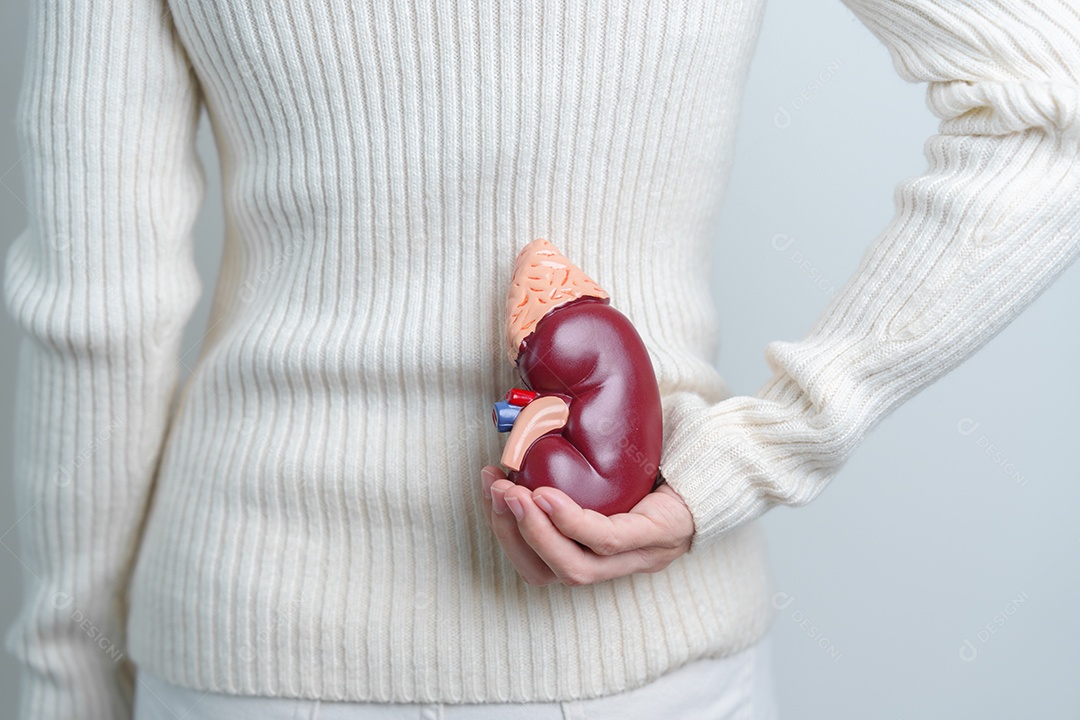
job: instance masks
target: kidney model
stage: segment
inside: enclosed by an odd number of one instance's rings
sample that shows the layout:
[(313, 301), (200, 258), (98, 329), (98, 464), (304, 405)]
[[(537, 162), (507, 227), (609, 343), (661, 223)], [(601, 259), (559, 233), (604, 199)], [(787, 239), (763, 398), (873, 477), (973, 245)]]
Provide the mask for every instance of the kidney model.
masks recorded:
[(610, 296), (547, 240), (539, 238), (524, 246), (516, 260), (506, 302), (506, 336), (508, 357), (515, 366), (525, 388), (512, 388), (493, 406), (492, 419), (498, 431), (509, 433), (501, 460), (509, 480), (532, 490), (544, 486), (558, 487), (581, 506), (608, 515), (628, 511), (655, 488), (658, 480), (662, 433), (662, 408), (654, 369), (642, 339), (628, 318), (610, 304)]

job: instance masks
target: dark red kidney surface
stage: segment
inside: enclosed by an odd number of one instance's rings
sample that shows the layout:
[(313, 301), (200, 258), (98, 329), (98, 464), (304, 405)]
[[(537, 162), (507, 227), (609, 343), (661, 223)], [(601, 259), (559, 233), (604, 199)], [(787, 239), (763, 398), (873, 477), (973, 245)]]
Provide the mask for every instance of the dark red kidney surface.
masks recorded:
[(520, 470), (507, 472), (508, 480), (532, 489), (548, 485), (560, 489), (582, 506), (607, 515), (628, 511), (653, 489), (658, 469), (662, 440), (662, 409), (655, 373), (645, 346), (632, 323), (605, 298), (583, 296), (553, 309), (538, 322), (534, 331), (523, 340), (516, 366), (525, 385), (540, 395), (557, 395), (568, 403), (569, 417), (565, 427), (541, 436), (525, 452)]

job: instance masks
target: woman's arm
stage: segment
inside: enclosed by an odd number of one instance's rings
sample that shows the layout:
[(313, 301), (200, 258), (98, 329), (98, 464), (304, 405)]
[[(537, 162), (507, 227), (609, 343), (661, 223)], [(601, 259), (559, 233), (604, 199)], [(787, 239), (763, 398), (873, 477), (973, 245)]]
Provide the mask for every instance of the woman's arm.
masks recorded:
[(938, 132), (926, 141), (927, 173), (897, 185), (895, 216), (866, 251), (856, 272), (832, 299), (808, 335), (798, 342), (770, 342), (764, 354), (774, 374), (755, 396), (738, 396), (713, 404), (685, 391), (665, 398), (665, 441), (660, 467), (669, 485), (685, 499), (696, 523), (690, 553), (718, 542), (729, 529), (755, 518), (776, 504), (803, 505), (817, 496), (872, 427), (897, 406), (964, 361), (999, 332), (1055, 280), (1080, 253), (1080, 12), (1067, 0), (843, 0), (887, 47), (903, 79), (928, 83), (927, 103), (941, 121)]
[(7, 254), (4, 295), (7, 308), (23, 331), (17, 391), (15, 461), (17, 547), (11, 547), (26, 571), (22, 611), (6, 633), (6, 648), (23, 663), (22, 719), (130, 717), (133, 669), (125, 653), (125, 587), (148, 502), (176, 381), (181, 334), (201, 289), (192, 258), (191, 229), (204, 194), (205, 178), (194, 146), (202, 96), (164, 0), (38, 0), (32, 3), (26, 64), (15, 117), (27, 194), (28, 224)]

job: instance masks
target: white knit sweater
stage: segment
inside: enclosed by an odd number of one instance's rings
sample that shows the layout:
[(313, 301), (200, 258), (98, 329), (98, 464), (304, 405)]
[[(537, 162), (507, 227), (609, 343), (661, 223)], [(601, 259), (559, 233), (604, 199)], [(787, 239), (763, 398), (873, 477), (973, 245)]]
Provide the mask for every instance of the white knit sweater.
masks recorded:
[[(979, 349), (1057, 278), (1080, 249), (1080, 13), (1074, 0), (844, 0), (887, 48), (905, 80), (928, 83), (927, 103), (942, 123), (926, 144), (927, 172), (897, 185), (895, 215), (805, 339), (766, 346), (773, 377), (755, 396), (731, 396), (712, 364), (718, 331), (710, 293), (710, 249), (729, 171), (741, 93), (763, 13), (762, 0), (655, 2), (313, 2), (303, 0), (62, 0), (33, 2), (27, 61), (16, 118), (28, 191), (29, 223), (7, 255), (4, 301), (25, 332), (18, 383), (17, 526), (26, 583), (23, 611), (7, 633), (7, 646), (25, 665), (22, 718), (106, 718), (129, 714), (131, 661), (176, 684), (217, 692), (339, 700), (477, 702), (584, 698), (633, 688), (695, 658), (730, 654), (756, 641), (771, 622), (769, 569), (754, 518), (776, 504), (800, 505), (817, 496), (876, 421)], [(662, 571), (581, 587), (525, 585), (481, 516), (479, 469), (499, 459), (503, 439), (490, 424), (490, 405), (516, 382), (502, 346), (504, 294), (517, 250), (536, 237), (547, 237), (594, 278), (639, 329), (655, 365), (666, 410), (662, 472), (691, 508), (696, 526), (691, 551)], [(194, 137), (203, 104), (212, 120), (223, 169), (227, 234), (209, 328), (188, 384), (177, 388), (181, 331), (201, 291), (192, 258), (192, 226), (206, 189)]]

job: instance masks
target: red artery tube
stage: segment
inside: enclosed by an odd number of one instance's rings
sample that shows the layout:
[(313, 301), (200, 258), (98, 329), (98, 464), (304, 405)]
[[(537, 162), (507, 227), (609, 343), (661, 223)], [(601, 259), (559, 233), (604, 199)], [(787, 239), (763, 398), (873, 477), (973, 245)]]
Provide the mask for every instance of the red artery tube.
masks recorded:
[(530, 390), (519, 388), (511, 388), (506, 394), (504, 398), (509, 404), (517, 406), (524, 406), (528, 404), (537, 397), (537, 393)]

